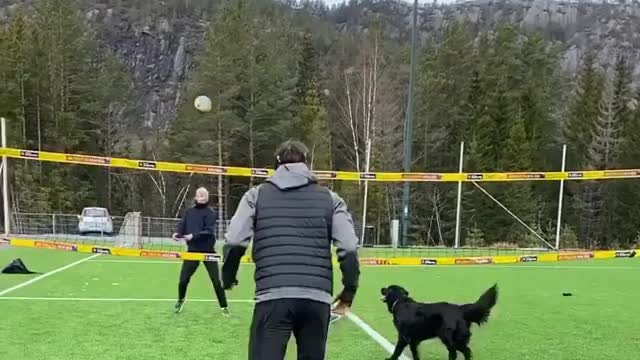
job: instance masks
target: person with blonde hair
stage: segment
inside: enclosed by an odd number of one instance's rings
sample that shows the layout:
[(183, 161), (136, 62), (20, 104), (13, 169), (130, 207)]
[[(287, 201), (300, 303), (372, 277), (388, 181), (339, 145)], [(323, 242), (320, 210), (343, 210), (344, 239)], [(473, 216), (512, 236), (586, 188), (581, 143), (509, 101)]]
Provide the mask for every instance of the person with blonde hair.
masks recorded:
[[(194, 205), (186, 211), (178, 225), (176, 231), (171, 238), (177, 241), (186, 241), (188, 252), (199, 253), (215, 253), (215, 244), (216, 240), (215, 231), (216, 221), (218, 216), (216, 211), (209, 206), (209, 193), (204, 187), (200, 187), (196, 191), (194, 199)], [(192, 276), (201, 262), (192, 260), (183, 260), (179, 281), (178, 292), (178, 301), (175, 306), (175, 312), (180, 313), (183, 309), (188, 285)], [(207, 270), (215, 291), (219, 304), (222, 309), (224, 315), (229, 315), (226, 295), (221, 283), (218, 263), (214, 261), (205, 261), (204, 265)]]

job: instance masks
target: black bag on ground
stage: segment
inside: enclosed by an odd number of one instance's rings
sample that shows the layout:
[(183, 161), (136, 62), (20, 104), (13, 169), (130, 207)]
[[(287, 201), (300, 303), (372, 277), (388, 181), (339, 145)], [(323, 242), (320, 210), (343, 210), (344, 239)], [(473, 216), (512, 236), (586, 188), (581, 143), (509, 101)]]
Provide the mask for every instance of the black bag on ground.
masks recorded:
[(26, 266), (20, 258), (14, 260), (2, 270), (2, 273), (7, 274), (35, 274), (38, 272), (35, 272), (28, 270)]

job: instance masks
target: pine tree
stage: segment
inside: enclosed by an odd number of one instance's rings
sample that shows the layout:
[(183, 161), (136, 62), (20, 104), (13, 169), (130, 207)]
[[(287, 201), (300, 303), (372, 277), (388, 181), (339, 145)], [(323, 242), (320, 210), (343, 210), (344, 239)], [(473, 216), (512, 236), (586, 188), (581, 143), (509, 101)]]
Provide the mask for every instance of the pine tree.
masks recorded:
[[(529, 139), (527, 137), (525, 122), (521, 116), (517, 116), (513, 121), (510, 127), (509, 136), (505, 145), (505, 157), (503, 161), (517, 171), (531, 171), (531, 153), (534, 152)], [(533, 187), (533, 183), (529, 182), (514, 182), (504, 186), (505, 191), (504, 200), (504, 205), (528, 225), (533, 226), (536, 219), (536, 215), (538, 208), (537, 200), (534, 196)], [(522, 228), (522, 226), (511, 219), (511, 226), (507, 228), (509, 232), (506, 237), (515, 242), (521, 241), (527, 234), (527, 230)]]
[[(459, 160), (459, 144), (467, 139), (471, 108), (467, 102), (471, 97), (473, 76), (477, 69), (474, 61), (475, 53), (469, 50), (474, 44), (468, 24), (461, 22), (454, 22), (446, 30), (442, 43), (427, 46), (419, 71), (416, 93), (416, 158), (421, 160), (414, 166), (415, 171), (457, 171)], [(435, 239), (433, 243), (440, 244), (444, 241), (453, 243), (456, 217), (455, 200), (457, 194), (454, 187), (429, 184), (416, 184), (416, 212), (416, 223), (423, 223), (428, 232), (425, 236)], [(438, 218), (435, 223), (431, 218)]]
[[(611, 169), (616, 167), (620, 152), (622, 129), (622, 122), (617, 119), (615, 105), (617, 101), (614, 87), (615, 84), (606, 84), (600, 104), (600, 113), (592, 131), (592, 142), (587, 149), (586, 162), (588, 169)], [(613, 182), (594, 181), (582, 184), (584, 188), (583, 192), (584, 196), (581, 200), (581, 207), (583, 222), (583, 236), (591, 242), (589, 246), (610, 244), (613, 233), (608, 231), (614, 224), (614, 217), (617, 208)]]
[(331, 136), (328, 124), (328, 114), (321, 100), (317, 91), (312, 87), (308, 89), (306, 98), (304, 102), (301, 119), (309, 124), (310, 130), (309, 134), (312, 135), (305, 138), (301, 138), (309, 148), (311, 155), (310, 160), (312, 168), (318, 170), (332, 169), (331, 152)]
[[(221, 12), (209, 31), (203, 53), (198, 58), (198, 66), (187, 85), (188, 101), (183, 108), (182, 115), (171, 128), (172, 153), (179, 160), (193, 162), (210, 162), (233, 163), (253, 167), (272, 167), (274, 163), (273, 152), (276, 146), (286, 138), (293, 114), (291, 108), (295, 95), (295, 54), (290, 51), (295, 48), (294, 35), (288, 24), (288, 19), (276, 5), (254, 0), (237, 0), (229, 3)], [(192, 99), (201, 94), (207, 95), (213, 100), (214, 110), (207, 114), (198, 114), (191, 105)], [(226, 185), (232, 189), (229, 199), (238, 199), (254, 179), (247, 184), (245, 179), (231, 179), (235, 183)]]
[(600, 107), (604, 85), (604, 78), (602, 73), (596, 64), (595, 54), (590, 53), (585, 56), (581, 70), (577, 77), (576, 90), (570, 105), (568, 119), (564, 129), (564, 136), (566, 143), (571, 150), (569, 160), (567, 164), (568, 168), (582, 168), (585, 166), (587, 150), (592, 141), (593, 131), (593, 127), (601, 114)]
[(613, 169), (617, 163), (620, 151), (621, 137), (623, 129), (623, 124), (617, 117), (616, 103), (618, 99), (616, 97), (611, 86), (605, 86), (602, 98), (599, 105), (599, 115), (594, 123), (591, 138), (591, 143), (587, 150), (586, 157), (586, 162), (589, 169)]
[[(631, 105), (634, 101), (631, 86), (631, 70), (626, 56), (620, 55), (617, 60), (613, 84), (613, 101), (612, 105), (616, 122), (621, 130), (620, 133), (619, 154), (617, 163), (619, 168), (639, 168), (638, 159), (640, 159), (640, 152), (637, 145), (640, 140), (639, 130), (640, 132), (640, 111), (635, 100), (635, 110)], [(637, 237), (640, 226), (640, 212), (637, 205), (640, 200), (640, 185), (635, 180), (623, 180), (611, 181), (612, 200), (615, 206), (611, 215), (611, 227), (617, 231), (608, 233), (610, 245), (631, 246)]]
[(328, 115), (324, 101), (320, 94), (318, 82), (319, 68), (316, 51), (313, 44), (313, 38), (311, 32), (307, 32), (303, 35), (300, 59), (298, 63), (297, 82), (295, 90), (295, 95), (292, 106), (296, 110), (288, 136), (299, 140), (308, 145), (311, 152), (313, 169), (331, 169), (331, 136), (328, 121)]
[[(107, 139), (117, 139), (119, 134), (102, 131), (107, 123), (104, 114), (113, 110), (107, 103), (119, 99), (124, 104), (132, 101), (122, 87), (114, 87), (115, 82), (124, 82), (131, 88), (131, 83), (125, 71), (116, 71), (114, 67), (101, 71), (104, 64), (76, 2), (72, 0), (44, 0), (38, 4), (33, 17), (15, 17), (9, 27), (0, 46), (6, 56), (0, 70), (4, 95), (0, 101), (0, 111), (9, 117), (10, 145), (30, 149), (99, 154), (105, 152)], [(63, 166), (56, 164), (23, 162), (16, 164), (13, 181), (15, 197), (13, 201), (20, 211), (57, 211), (74, 212), (88, 203), (106, 206), (108, 185), (99, 181), (109, 178), (102, 175), (105, 169)]]
[(532, 168), (539, 170), (546, 169), (549, 162), (547, 153), (551, 152), (555, 155), (559, 147), (557, 143), (556, 124), (561, 104), (562, 94), (559, 90), (560, 84), (564, 79), (559, 65), (561, 53), (561, 47), (547, 43), (541, 34), (533, 34), (522, 43), (521, 58), (522, 68), (524, 75), (522, 84), (521, 103), (521, 114), (524, 121), (526, 136), (533, 150), (530, 154)]
[[(576, 87), (569, 106), (568, 119), (564, 125), (563, 132), (564, 141), (568, 145), (567, 168), (583, 169), (588, 166), (589, 147), (593, 146), (593, 136), (596, 124), (601, 117), (601, 108), (604, 86), (604, 76), (596, 63), (595, 54), (591, 53), (584, 56), (582, 67), (576, 79)], [(568, 184), (567, 198), (571, 206), (567, 216), (567, 221), (575, 226), (579, 241), (586, 246), (591, 246), (591, 237), (598, 225), (594, 222), (598, 216), (597, 212), (600, 207), (599, 190), (596, 184), (576, 183)]]
[(423, 159), (425, 169), (433, 171), (456, 171), (458, 160), (458, 147), (467, 135), (469, 115), (468, 99), (474, 95), (470, 94), (474, 73), (477, 69), (474, 62), (474, 52), (468, 50), (474, 42), (466, 23), (453, 23), (448, 27), (442, 44), (427, 47), (427, 52), (424, 60), (420, 67), (420, 75), (417, 87), (417, 104), (418, 134), (421, 138), (418, 143), (424, 146), (417, 155)]

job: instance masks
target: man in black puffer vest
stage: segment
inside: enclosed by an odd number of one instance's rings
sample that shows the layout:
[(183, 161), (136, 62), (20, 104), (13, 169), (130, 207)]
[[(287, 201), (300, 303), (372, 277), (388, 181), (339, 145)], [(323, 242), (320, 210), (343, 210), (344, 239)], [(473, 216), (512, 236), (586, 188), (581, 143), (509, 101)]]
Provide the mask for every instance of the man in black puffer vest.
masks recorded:
[[(209, 192), (204, 188), (197, 188), (194, 202), (194, 206), (187, 210), (183, 217), (177, 226), (176, 233), (173, 234), (173, 239), (177, 241), (185, 240), (189, 251), (187, 252), (202, 253), (215, 253), (215, 227), (218, 213), (209, 207)], [(201, 262), (193, 260), (184, 260), (182, 266), (179, 282), (178, 293), (178, 301), (175, 306), (176, 313), (180, 313), (183, 309), (188, 285), (191, 278)], [(227, 302), (225, 293), (221, 283), (220, 278), (218, 263), (214, 261), (205, 261), (204, 265), (207, 270), (220, 306), (225, 316), (229, 314), (227, 307)]]
[(259, 186), (251, 189), (244, 195), (228, 228), (227, 241), (228, 252), (223, 267), (223, 283), (226, 289), (233, 288), (241, 258), (253, 237), (252, 257), (255, 263), (256, 300), (249, 342), (249, 360), (284, 360), (288, 340), (293, 332), (297, 343), (298, 359), (311, 360), (324, 360), (325, 350), (333, 298), (333, 271), (331, 251), (332, 242), (336, 246), (343, 278), (344, 289), (337, 298), (335, 312), (345, 314), (350, 308), (358, 286), (359, 270), (357, 251), (357, 241), (352, 220), (343, 201), (339, 196), (317, 183), (306, 163), (307, 148), (300, 142), (289, 141), (280, 146), (276, 153), (277, 167), (275, 175)]

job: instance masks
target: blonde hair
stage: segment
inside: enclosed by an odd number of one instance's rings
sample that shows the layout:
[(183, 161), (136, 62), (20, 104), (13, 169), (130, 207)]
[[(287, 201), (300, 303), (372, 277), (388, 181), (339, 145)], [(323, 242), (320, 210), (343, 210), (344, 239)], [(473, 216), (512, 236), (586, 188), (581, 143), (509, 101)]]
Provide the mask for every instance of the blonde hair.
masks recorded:
[(208, 202), (209, 198), (209, 193), (207, 189), (203, 187), (201, 187), (197, 189), (195, 195), (195, 199), (197, 202), (204, 203)]

